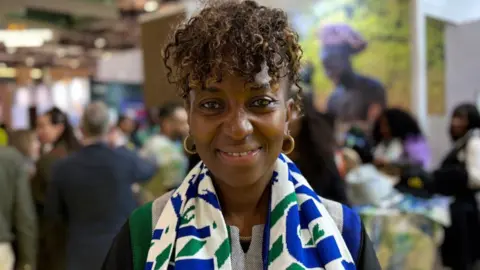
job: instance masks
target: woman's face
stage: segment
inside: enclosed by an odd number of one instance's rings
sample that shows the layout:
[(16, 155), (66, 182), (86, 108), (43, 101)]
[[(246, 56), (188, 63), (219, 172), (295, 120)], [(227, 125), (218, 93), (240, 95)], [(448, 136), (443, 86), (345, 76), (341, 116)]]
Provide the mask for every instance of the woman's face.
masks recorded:
[(190, 91), (189, 98), (189, 117), (190, 131), (196, 146), (196, 150), (217, 181), (232, 187), (248, 186), (254, 184), (261, 179), (270, 178), (274, 164), (281, 151), (284, 140), (288, 131), (288, 122), (290, 118), (293, 106), (293, 101), (287, 101), (285, 95), (288, 84), (286, 79), (278, 83), (259, 85), (248, 83), (239, 76), (225, 76), (221, 82), (207, 83), (206, 88), (202, 90), (198, 89)]
[(458, 139), (462, 137), (467, 133), (468, 125), (468, 121), (467, 116), (459, 115), (457, 116), (453, 116), (451, 122), (450, 130), (451, 136), (454, 140)]
[(63, 129), (64, 129), (62, 124), (58, 124), (56, 125), (52, 123), (49, 115), (42, 115), (37, 119), (37, 123), (36, 127), (37, 133), (39, 139), (42, 144), (47, 144), (54, 143), (59, 137), (63, 131)]
[(384, 116), (383, 115), (380, 119), (380, 132), (383, 138), (386, 139), (390, 139), (391, 137), (391, 132), (389, 124), (387, 118)]
[(29, 151), (29, 157), (33, 160), (37, 160), (40, 155), (40, 143), (36, 135), (30, 135), (32, 136)]

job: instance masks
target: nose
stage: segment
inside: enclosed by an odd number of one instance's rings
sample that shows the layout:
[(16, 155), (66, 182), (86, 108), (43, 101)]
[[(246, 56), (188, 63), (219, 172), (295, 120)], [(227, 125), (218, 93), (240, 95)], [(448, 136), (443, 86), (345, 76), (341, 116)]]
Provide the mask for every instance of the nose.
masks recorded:
[(248, 114), (244, 109), (240, 109), (230, 113), (227, 118), (223, 125), (224, 133), (228, 136), (233, 140), (242, 140), (244, 139), (253, 133), (253, 126), (249, 119)]

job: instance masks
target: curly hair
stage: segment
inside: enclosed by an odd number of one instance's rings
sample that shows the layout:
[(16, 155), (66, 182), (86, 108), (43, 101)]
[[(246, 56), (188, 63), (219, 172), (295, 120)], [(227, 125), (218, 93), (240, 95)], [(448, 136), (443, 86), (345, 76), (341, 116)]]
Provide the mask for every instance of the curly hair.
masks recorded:
[(373, 126), (373, 139), (376, 146), (378, 144), (384, 139), (380, 131), (380, 122), (382, 118), (386, 118), (388, 124), (391, 131), (392, 138), (398, 138), (402, 141), (406, 139), (410, 136), (423, 136), (422, 132), (418, 123), (416, 119), (409, 113), (401, 109), (393, 108), (387, 109), (378, 117)]
[[(298, 34), (290, 27), (286, 13), (279, 9), (275, 9), (262, 6), (254, 1), (226, 0), (222, 1), (209, 1), (199, 14), (179, 25), (164, 50), (164, 63), (166, 67), (168, 81), (177, 85), (181, 97), (186, 98), (191, 88), (204, 88), (207, 82), (213, 80), (219, 82), (225, 74), (233, 74), (241, 76), (248, 82), (253, 82), (256, 74), (260, 72), (263, 64), (267, 64), (269, 76), (275, 81), (287, 76), (290, 83), (298, 86), (300, 65), (302, 50), (299, 44)], [(299, 106), (300, 92), (295, 97)]]

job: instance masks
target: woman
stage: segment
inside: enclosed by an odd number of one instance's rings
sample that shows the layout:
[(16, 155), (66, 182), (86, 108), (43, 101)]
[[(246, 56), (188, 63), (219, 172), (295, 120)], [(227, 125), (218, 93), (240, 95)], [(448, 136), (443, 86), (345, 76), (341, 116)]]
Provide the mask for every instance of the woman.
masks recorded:
[(289, 156), (296, 164), (315, 192), (322, 197), (342, 203), (347, 203), (347, 199), (344, 182), (341, 178), (335, 162), (334, 151), (334, 138), (332, 125), (329, 122), (328, 116), (317, 111), (314, 106), (312, 94), (306, 94), (303, 98), (303, 116), (293, 121), (290, 125), (291, 134), (297, 143), (295, 148)]
[(356, 214), (340, 204), (320, 198), (314, 193), (293, 163), (280, 152), (289, 153), (294, 149), (294, 141), (288, 132), (288, 125), (295, 103), (287, 97), (291, 85), (297, 83), (301, 52), (297, 34), (289, 27), (286, 14), (282, 10), (268, 8), (251, 1), (216, 1), (206, 6), (199, 14), (180, 26), (165, 50), (165, 62), (169, 70), (168, 78), (178, 86), (189, 113), (190, 134), (183, 145), (189, 153), (198, 153), (202, 162), (191, 171), (178, 189), (137, 210), (122, 229), (114, 243), (105, 264), (104, 269), (229, 269), (298, 269), (320, 267), (327, 269), (379, 269), (375, 254)]
[(36, 164), (36, 172), (32, 180), (32, 193), (37, 211), (39, 223), (39, 242), (38, 269), (64, 269), (64, 239), (62, 233), (62, 228), (47, 228), (46, 221), (43, 216), (43, 212), (46, 194), (51, 177), (52, 167), (56, 161), (66, 156), (70, 153), (78, 149), (80, 145), (75, 135), (72, 127), (69, 123), (67, 115), (57, 108), (53, 108), (39, 117), (37, 121), (37, 132), (42, 148), (42, 154)]
[(344, 24), (331, 24), (323, 27), (319, 37), (322, 43), (321, 59), (327, 76), (335, 84), (335, 88), (328, 101), (327, 110), (343, 122), (355, 123), (363, 126), (367, 131), (371, 124), (386, 105), (386, 93), (384, 88), (381, 83), (374, 79), (356, 73), (353, 68), (351, 61), (351, 57), (361, 52), (367, 47), (367, 43), (362, 36), (348, 25)]
[(473, 269), (475, 262), (480, 259), (480, 249), (477, 248), (480, 241), (480, 234), (478, 230), (480, 226), (479, 219), (479, 210), (475, 196), (480, 189), (480, 115), (475, 105), (471, 104), (461, 104), (454, 109), (451, 120), (450, 127), (450, 135), (453, 142), (453, 147), (443, 160), (439, 169), (434, 172), (434, 192), (456, 198), (450, 207), (452, 219), (452, 225), (445, 230), (445, 239), (442, 249), (443, 264), (455, 270)]
[(427, 142), (416, 120), (407, 112), (403, 110), (394, 108), (390, 108), (383, 111), (374, 124), (373, 131), (373, 138), (375, 147), (374, 156), (376, 164), (385, 165), (393, 163), (406, 163), (414, 165), (419, 165), (424, 169), (429, 168), (431, 159), (431, 153)]

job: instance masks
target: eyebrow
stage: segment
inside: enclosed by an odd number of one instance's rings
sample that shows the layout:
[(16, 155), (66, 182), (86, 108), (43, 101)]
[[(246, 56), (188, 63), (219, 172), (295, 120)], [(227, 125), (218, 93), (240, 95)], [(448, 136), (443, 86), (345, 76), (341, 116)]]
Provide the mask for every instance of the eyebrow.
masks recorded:
[(270, 83), (263, 83), (261, 84), (253, 83), (250, 87), (251, 90), (259, 90), (270, 89), (271, 87)]
[[(254, 84), (250, 84), (250, 86), (248, 90), (258, 91), (261, 90), (270, 89), (271, 87), (269, 83), (259, 84), (252, 83)], [(204, 91), (212, 93), (217, 93), (223, 91), (219, 88), (214, 86), (210, 86), (202, 89)], [(248, 85), (247, 83), (246, 86)]]

